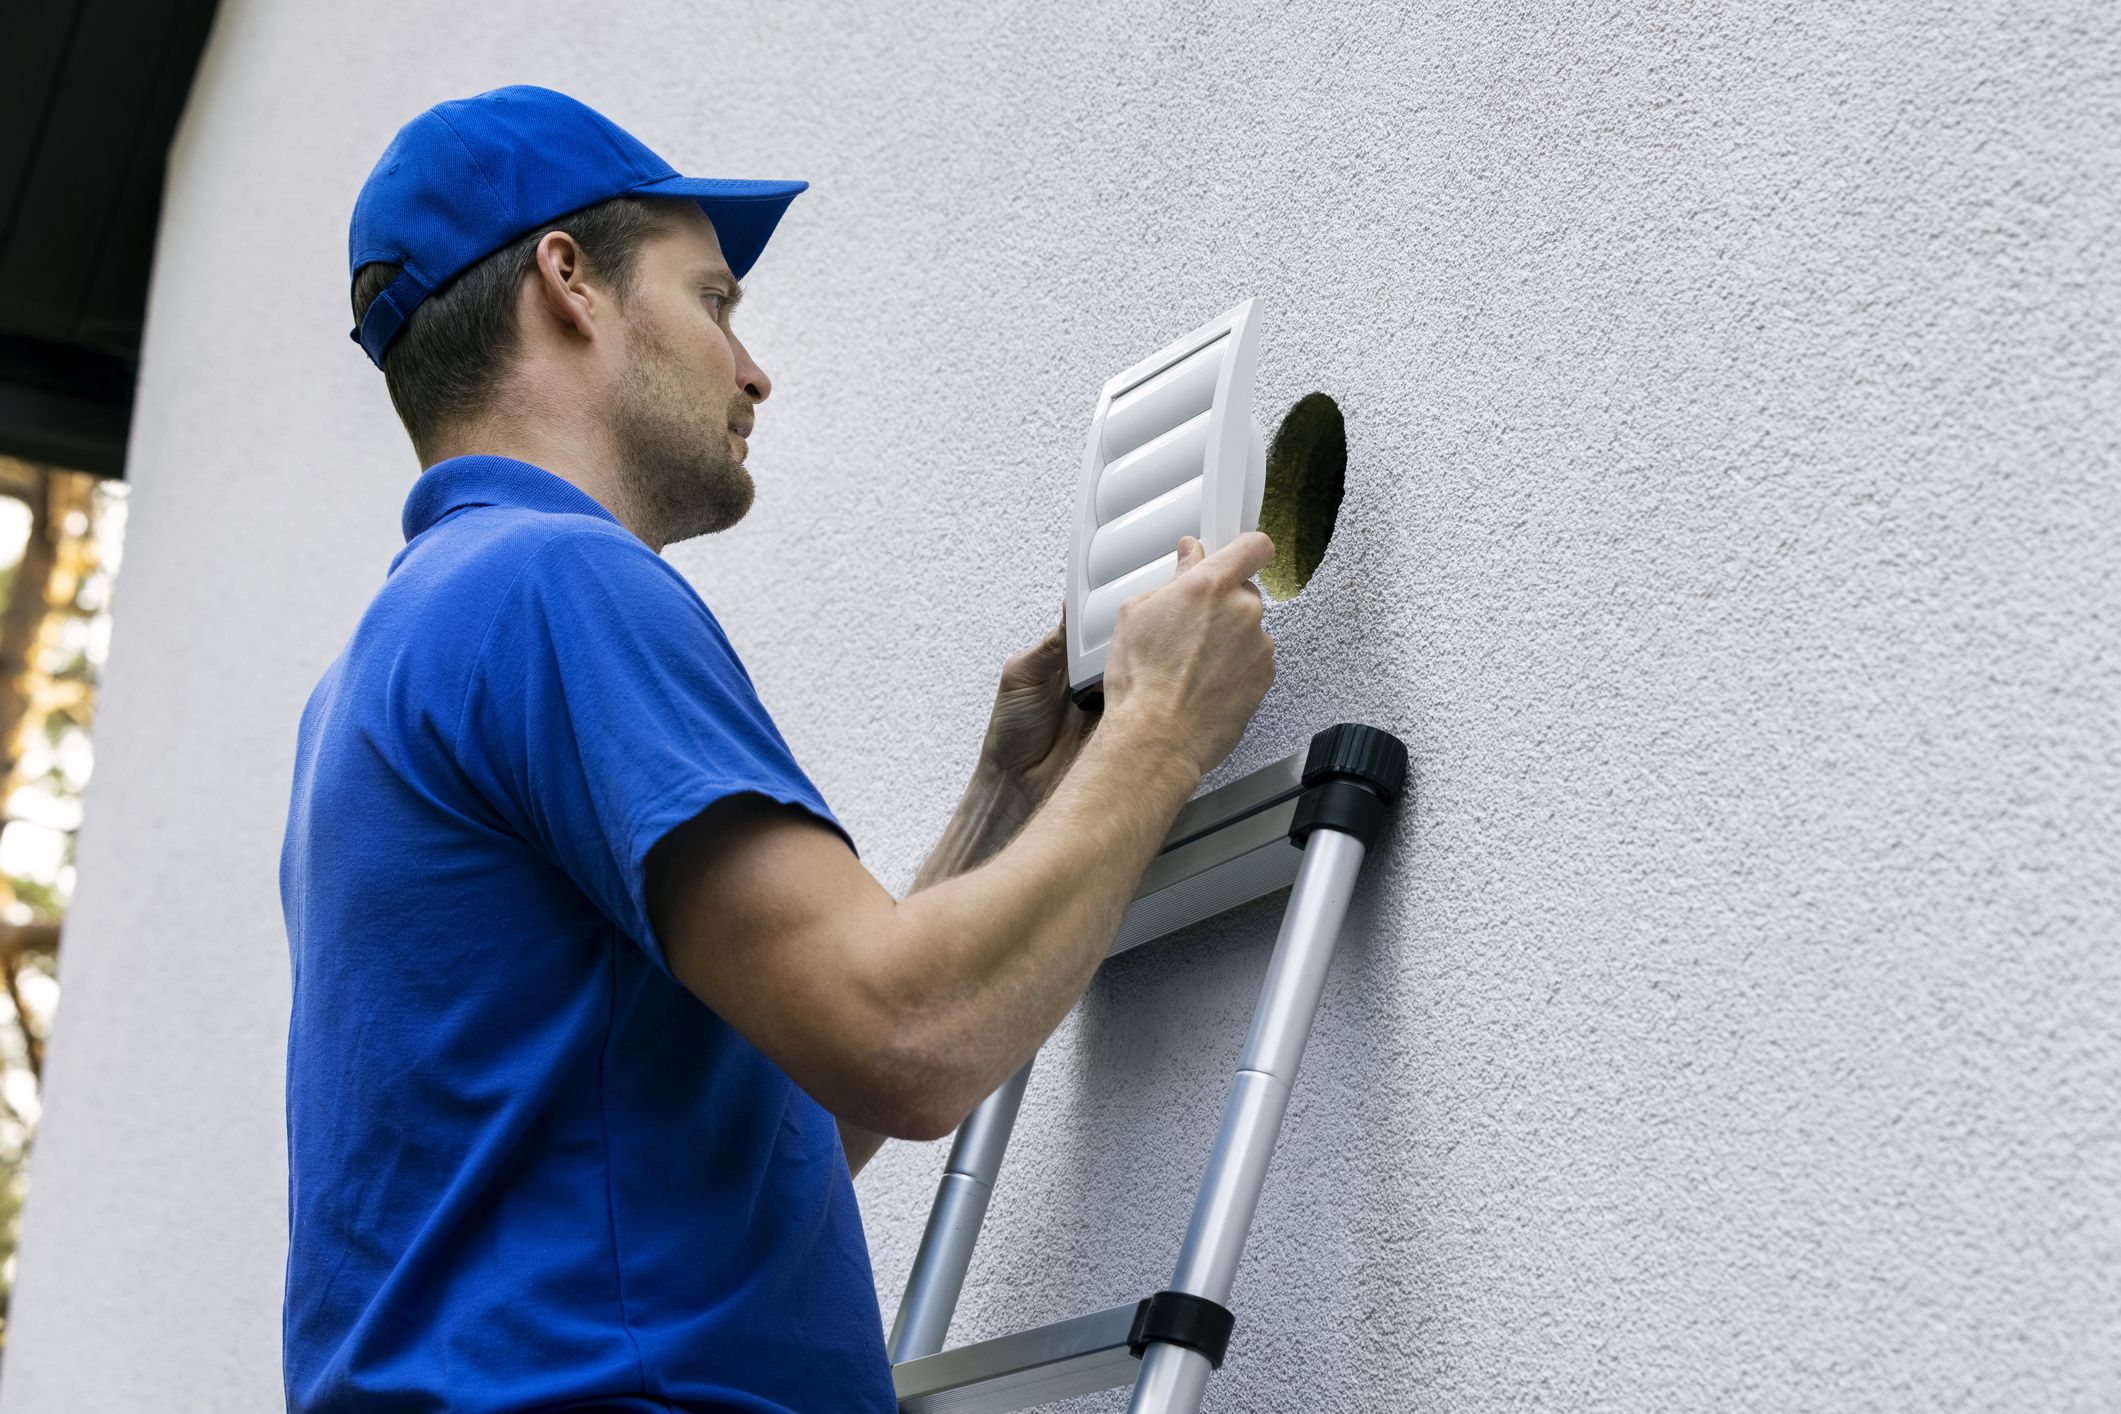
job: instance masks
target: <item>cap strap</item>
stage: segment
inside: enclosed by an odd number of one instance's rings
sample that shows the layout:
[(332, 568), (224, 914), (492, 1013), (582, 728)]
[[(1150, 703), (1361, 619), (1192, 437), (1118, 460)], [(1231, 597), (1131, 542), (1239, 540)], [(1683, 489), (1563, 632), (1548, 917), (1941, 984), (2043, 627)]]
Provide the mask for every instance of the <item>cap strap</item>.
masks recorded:
[(403, 272), (381, 291), (369, 305), (351, 337), (362, 346), (375, 365), (381, 368), (383, 353), (413, 312), (429, 293), (425, 285), (409, 272)]

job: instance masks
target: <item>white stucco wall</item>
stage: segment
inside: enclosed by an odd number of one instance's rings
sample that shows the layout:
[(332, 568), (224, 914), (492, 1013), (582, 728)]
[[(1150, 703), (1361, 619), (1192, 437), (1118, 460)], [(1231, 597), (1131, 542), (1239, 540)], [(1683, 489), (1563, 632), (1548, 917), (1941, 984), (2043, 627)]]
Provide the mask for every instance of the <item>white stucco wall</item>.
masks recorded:
[[(2121, 18), (2109, 4), (1452, 5), (768, 7), (226, 0), (174, 153), (129, 470), (135, 497), (0, 1411), (223, 1411), (276, 1404), (285, 1181), (281, 1084), (288, 981), (274, 876), (299, 706), (384, 575), (415, 466), (374, 372), (346, 337), (344, 225), (357, 186), (396, 125), (430, 102), (520, 80), (574, 91), (691, 171), (811, 179), (750, 283), (745, 334), (777, 382), (753, 445), (757, 508), (734, 532), (671, 550), (728, 627), (785, 733), (888, 887), (904, 889), (969, 769), (1000, 662), (1056, 613), (1083, 426), (1103, 378), (1248, 294), (1265, 302), (1259, 389), (1269, 412), (1323, 389), (1347, 411), (1351, 462), (1338, 535), (1308, 591), (1270, 610), (1281, 676), (1221, 781), (1346, 718), (1397, 730), (1417, 754), (1417, 803), (1380, 846), (1356, 903), (1238, 1286), (1239, 1337), (1211, 1409), (2105, 1409), (2121, 1403), (2121, 654)], [(1279, 912), (1277, 897), (1115, 963), (1059, 1032), (1038, 1072), (955, 1333), (976, 1337), (1137, 1297), (1166, 1279)], [(858, 1182), (889, 1321), (944, 1149), (896, 1144)]]

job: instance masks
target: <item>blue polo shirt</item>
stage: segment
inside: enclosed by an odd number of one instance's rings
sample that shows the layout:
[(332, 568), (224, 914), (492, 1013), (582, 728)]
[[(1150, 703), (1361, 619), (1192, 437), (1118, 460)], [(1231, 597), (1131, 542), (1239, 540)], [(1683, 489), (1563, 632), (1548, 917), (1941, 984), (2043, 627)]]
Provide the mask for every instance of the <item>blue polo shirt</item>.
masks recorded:
[(799, 806), (847, 836), (789, 751), (715, 617), (681, 575), (572, 483), (521, 461), (479, 455), (440, 462), (420, 476), (402, 512), (406, 546), (303, 712), (279, 878), (294, 977), (286, 1075), (290, 1222), (282, 1341), (288, 1406), (296, 1411), (895, 1410), (872, 1273), (845, 1157), (831, 1116), (675, 979), (644, 911), (643, 860), (659, 837), (722, 797), (747, 791)]

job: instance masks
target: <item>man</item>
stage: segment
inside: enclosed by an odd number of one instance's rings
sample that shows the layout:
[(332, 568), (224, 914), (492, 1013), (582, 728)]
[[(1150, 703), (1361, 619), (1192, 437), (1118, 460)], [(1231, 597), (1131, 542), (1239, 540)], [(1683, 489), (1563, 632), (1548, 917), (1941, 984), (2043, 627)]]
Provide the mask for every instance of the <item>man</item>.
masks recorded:
[(402, 512), (406, 546), (303, 713), (280, 877), (295, 981), (288, 1056), (290, 1242), (283, 1331), (288, 1404), (296, 1410), (892, 1410), (895, 1406), (852, 1177), (886, 1136), (937, 1139), (1031, 1055), (1085, 988), (1175, 813), (1239, 737), (1274, 676), (1254, 574), (1273, 547), (1255, 532), (1209, 557), (1188, 537), (1175, 579), (1121, 611), (1095, 733), (1067, 695), (1060, 626), (1006, 663), (971, 788), (903, 901), (880, 886), (787, 748), (713, 614), (659, 551), (740, 521), (755, 494), (743, 460), (771, 382), (731, 328), (737, 285), (802, 183), (686, 179), (602, 116), (550, 90), (514, 87), (435, 107), (403, 127), (362, 190), (351, 226), (355, 337), (380, 368), (423, 467)]

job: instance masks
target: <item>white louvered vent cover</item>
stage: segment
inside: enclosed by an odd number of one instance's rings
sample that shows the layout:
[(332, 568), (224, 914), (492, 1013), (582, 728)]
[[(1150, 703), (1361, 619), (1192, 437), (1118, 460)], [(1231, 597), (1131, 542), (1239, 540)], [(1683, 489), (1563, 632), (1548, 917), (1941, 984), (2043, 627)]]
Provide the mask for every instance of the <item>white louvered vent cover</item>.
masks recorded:
[(1180, 536), (1196, 535), (1210, 555), (1243, 532), (1257, 528), (1264, 481), (1264, 437), (1252, 410), (1257, 337), (1256, 300), (1247, 301), (1115, 377), (1103, 388), (1093, 417), (1082, 475), (1067, 588), (1069, 685), (1079, 704), (1097, 695), (1120, 603), (1174, 577)]

